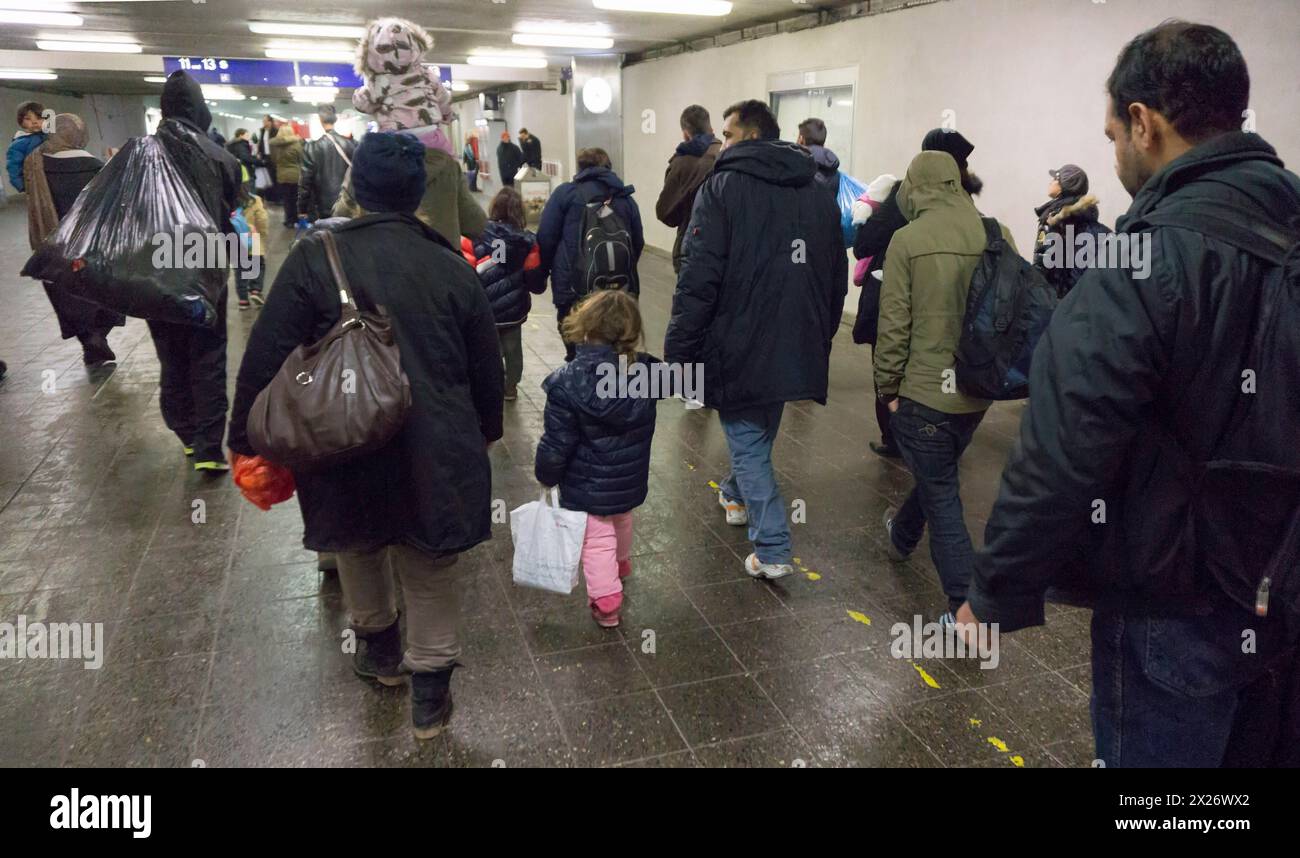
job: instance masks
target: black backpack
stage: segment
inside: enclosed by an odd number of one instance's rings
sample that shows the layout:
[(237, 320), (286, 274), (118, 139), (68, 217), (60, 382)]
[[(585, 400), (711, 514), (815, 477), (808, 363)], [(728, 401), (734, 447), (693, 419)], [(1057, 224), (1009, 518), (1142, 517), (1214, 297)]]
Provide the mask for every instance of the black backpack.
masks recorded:
[(575, 295), (580, 298), (601, 289), (620, 289), (634, 293), (638, 291), (631, 232), (612, 206), (613, 197), (598, 187), (595, 193), (586, 196), (580, 226), (578, 254), (573, 270), (573, 287)]
[(963, 393), (976, 398), (991, 400), (1016, 400), (1028, 397), (1028, 378), (1033, 352), (1059, 301), (1056, 291), (1036, 269), (1019, 255), (1003, 238), (1000, 225), (993, 218), (982, 218), (987, 238), (986, 248), (971, 280), (962, 332), (955, 357), (956, 383)]
[[(1300, 470), (1247, 459), (1220, 458), (1195, 462), (1183, 452), (1191, 492), (1176, 562), (1190, 563), (1199, 580), (1212, 581), (1236, 603), (1263, 618), (1280, 606), (1293, 622), (1300, 623)], [(1152, 213), (1127, 229), (1134, 233), (1148, 226), (1167, 226), (1189, 230), (1221, 241), (1270, 264), (1260, 286), (1260, 313), (1245, 365), (1259, 368), (1265, 344), (1275, 342), (1280, 334), (1291, 333), (1300, 317), (1300, 234), (1261, 221), (1257, 213), (1218, 204), (1213, 208)], [(1248, 439), (1239, 437), (1255, 397), (1240, 394), (1222, 436), (1211, 450), (1249, 450)], [(1257, 415), (1257, 419), (1296, 420), (1296, 414)]]

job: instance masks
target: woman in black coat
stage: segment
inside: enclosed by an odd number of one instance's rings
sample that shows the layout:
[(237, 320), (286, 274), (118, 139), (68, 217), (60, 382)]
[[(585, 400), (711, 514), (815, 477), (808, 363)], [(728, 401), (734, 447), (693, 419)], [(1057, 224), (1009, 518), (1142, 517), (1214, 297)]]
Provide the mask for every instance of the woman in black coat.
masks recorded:
[[(418, 738), (435, 736), (450, 716), (450, 676), (459, 659), (457, 589), (450, 569), (457, 555), (490, 538), (492, 492), (487, 447), (502, 436), (503, 370), (492, 310), (475, 273), (442, 237), (412, 216), (425, 189), (423, 147), (411, 135), (374, 133), (365, 136), (353, 159), (353, 194), (365, 213), (333, 230), (343, 268), (360, 308), (383, 307), (390, 320), (413, 401), (403, 430), (382, 449), (325, 471), (294, 472), (308, 550), (336, 553), (340, 580), (354, 630), (365, 645), (353, 655), (356, 673), (392, 685), (403, 683), (403, 669), (412, 673), (413, 720)], [(253, 456), (246, 424), (253, 401), (296, 347), (318, 341), (340, 318), (340, 296), (325, 255), (323, 231), (303, 237), (286, 259), (250, 336), (238, 377), (228, 443), (233, 452)], [(401, 578), (407, 644), (403, 658), (392, 575)]]
[[(71, 209), (81, 192), (104, 166), (104, 162), (85, 151), (87, 134), (83, 119), (73, 114), (60, 114), (55, 117), (55, 127), (44, 143), (29, 155), (24, 166), (29, 208), (29, 233), (34, 250), (52, 233)], [(90, 368), (114, 362), (116, 357), (108, 343), (107, 336), (113, 327), (125, 326), (125, 317), (69, 294), (55, 283), (43, 282), (44, 287), (59, 323), (62, 337), (66, 339), (77, 338), (83, 347), (83, 362)]]

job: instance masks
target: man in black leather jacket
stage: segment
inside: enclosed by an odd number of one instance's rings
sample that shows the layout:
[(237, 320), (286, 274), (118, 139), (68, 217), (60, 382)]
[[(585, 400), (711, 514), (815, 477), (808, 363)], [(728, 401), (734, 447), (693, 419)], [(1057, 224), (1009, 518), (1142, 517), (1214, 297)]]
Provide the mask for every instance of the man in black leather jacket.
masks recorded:
[(324, 129), (323, 136), (304, 145), (298, 189), (298, 213), (312, 220), (329, 217), (340, 192), (357, 145), (355, 141), (334, 131), (337, 117), (333, 105), (320, 105), (318, 116)]

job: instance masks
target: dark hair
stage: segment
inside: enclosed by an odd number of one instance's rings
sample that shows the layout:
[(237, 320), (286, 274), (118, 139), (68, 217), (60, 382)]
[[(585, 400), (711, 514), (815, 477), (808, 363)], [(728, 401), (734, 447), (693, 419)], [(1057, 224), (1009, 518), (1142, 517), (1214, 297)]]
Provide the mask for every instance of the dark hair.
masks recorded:
[(28, 113), (34, 113), (39, 117), (43, 117), (45, 108), (42, 103), (34, 101), (28, 101), (19, 105), (17, 109), (17, 124), (21, 125), (22, 122)]
[(335, 107), (331, 104), (323, 104), (318, 106), (317, 114), (322, 125), (334, 125), (337, 121), (337, 115)]
[(237, 139), (244, 135), (249, 134), (248, 129), (244, 128), (237, 128), (233, 136)]
[(1180, 135), (1190, 142), (1199, 142), (1217, 134), (1239, 129), (1249, 102), (1250, 82), (1247, 66), (1239, 48), (1228, 34), (1212, 26), (1171, 19), (1139, 35), (1124, 47), (1107, 82), (1107, 90), (1113, 101), (1116, 115), (1128, 129), (1132, 123), (1127, 111), (1132, 103), (1141, 103), (1163, 115)]
[(609, 155), (604, 149), (594, 147), (581, 149), (577, 154), (577, 165), (579, 170), (595, 167), (603, 167), (610, 168), (612, 165)]
[(509, 223), (519, 229), (524, 229), (526, 225), (526, 217), (521, 194), (512, 187), (507, 186), (498, 191), (490, 203), (488, 214), (490, 221)]
[(527, 134), (529, 133), (527, 129), (528, 128), (525, 128), (521, 127), (518, 133), (523, 134)]
[(807, 145), (824, 145), (827, 137), (827, 130), (824, 122), (817, 118), (810, 118), (799, 124), (798, 129), (800, 134)]
[(780, 128), (767, 103), (752, 99), (735, 103), (726, 109), (723, 116), (725, 120), (735, 113), (738, 117), (737, 124), (743, 129), (757, 131), (761, 140), (774, 140), (780, 138)]
[(680, 119), (680, 126), (682, 130), (690, 132), (694, 136), (712, 132), (711, 119), (707, 109), (699, 105), (690, 105), (682, 113)]

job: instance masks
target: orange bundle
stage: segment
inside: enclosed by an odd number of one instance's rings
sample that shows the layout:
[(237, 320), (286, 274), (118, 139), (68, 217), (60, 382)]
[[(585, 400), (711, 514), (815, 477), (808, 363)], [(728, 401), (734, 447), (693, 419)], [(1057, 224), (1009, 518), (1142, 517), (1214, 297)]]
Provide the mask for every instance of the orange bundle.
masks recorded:
[(232, 475), (235, 483), (245, 498), (264, 511), (269, 510), (272, 505), (285, 501), (292, 497), (295, 491), (295, 485), (292, 472), (284, 467), (273, 463), (260, 456), (245, 456), (232, 451), (233, 463)]

